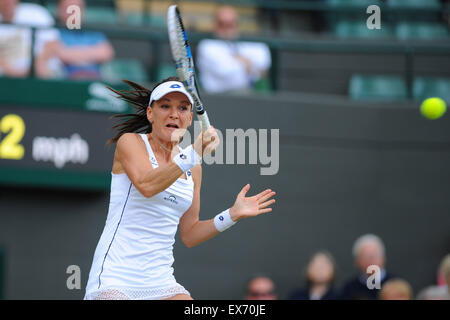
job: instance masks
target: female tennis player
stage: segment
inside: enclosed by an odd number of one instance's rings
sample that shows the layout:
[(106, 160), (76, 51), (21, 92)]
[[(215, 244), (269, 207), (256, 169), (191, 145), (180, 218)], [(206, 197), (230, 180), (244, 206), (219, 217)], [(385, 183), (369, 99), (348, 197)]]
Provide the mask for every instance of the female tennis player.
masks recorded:
[(126, 119), (112, 128), (118, 129), (118, 133), (108, 143), (117, 143), (113, 162), (110, 201), (106, 224), (96, 249), (87, 285), (85, 299), (192, 299), (190, 294), (173, 276), (173, 246), (176, 232), (179, 224), (181, 239), (187, 247), (192, 247), (215, 236), (235, 224), (240, 219), (259, 215), (271, 211), (270, 205), (274, 203), (275, 192), (269, 189), (250, 197), (245, 196), (251, 185), (244, 186), (237, 196), (234, 205), (209, 220), (199, 221), (200, 191), (202, 178), (201, 157), (215, 150), (219, 142), (217, 131), (212, 126), (200, 134), (193, 144), (182, 150), (178, 145), (183, 133), (191, 125), (193, 116), (193, 100), (177, 77), (171, 77), (158, 84), (151, 91), (133, 82), (125, 80), (135, 90), (127, 91), (115, 91), (120, 99), (130, 102), (138, 111), (134, 115), (118, 115)]

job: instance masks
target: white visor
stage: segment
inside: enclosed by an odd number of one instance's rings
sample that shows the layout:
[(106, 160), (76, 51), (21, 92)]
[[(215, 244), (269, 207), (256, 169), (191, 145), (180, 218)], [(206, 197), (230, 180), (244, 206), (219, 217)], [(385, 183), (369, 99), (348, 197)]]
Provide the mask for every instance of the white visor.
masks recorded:
[(189, 100), (192, 106), (194, 105), (193, 99), (191, 95), (187, 92), (182, 82), (176, 81), (169, 81), (163, 83), (159, 85), (152, 91), (149, 102), (149, 106), (154, 101), (156, 101), (160, 99), (170, 92), (180, 92), (184, 94)]

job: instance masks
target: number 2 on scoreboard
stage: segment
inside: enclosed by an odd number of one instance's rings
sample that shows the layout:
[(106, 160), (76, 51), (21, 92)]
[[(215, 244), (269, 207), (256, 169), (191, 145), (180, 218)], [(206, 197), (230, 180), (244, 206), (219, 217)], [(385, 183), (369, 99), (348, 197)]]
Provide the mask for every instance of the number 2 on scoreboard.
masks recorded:
[(0, 141), (0, 159), (9, 159), (18, 160), (23, 158), (24, 154), (24, 147), (19, 143), (24, 135), (25, 131), (25, 124), (22, 118), (15, 114), (8, 114), (0, 119), (0, 132), (7, 135)]

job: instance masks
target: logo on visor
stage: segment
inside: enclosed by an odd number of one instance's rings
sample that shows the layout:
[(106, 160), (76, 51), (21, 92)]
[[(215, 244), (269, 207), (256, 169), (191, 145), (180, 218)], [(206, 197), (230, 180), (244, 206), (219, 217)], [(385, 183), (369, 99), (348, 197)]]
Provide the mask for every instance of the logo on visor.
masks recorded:
[(172, 88), (179, 88), (182, 87), (178, 84), (173, 84), (169, 87)]

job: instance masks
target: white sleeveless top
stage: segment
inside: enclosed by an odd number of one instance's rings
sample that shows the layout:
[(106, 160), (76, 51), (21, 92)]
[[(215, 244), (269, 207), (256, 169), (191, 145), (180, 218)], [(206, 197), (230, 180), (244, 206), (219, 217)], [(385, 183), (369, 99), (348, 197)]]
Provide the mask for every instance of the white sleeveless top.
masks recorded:
[[(162, 299), (170, 297), (176, 294), (189, 294), (174, 278), (172, 265), (174, 261), (173, 254), (173, 244), (180, 218), (189, 208), (192, 202), (194, 185), (191, 172), (187, 170), (186, 175), (187, 179), (179, 178), (165, 190), (149, 198), (144, 197), (136, 188), (125, 173), (121, 174), (112, 174), (111, 189), (109, 209), (104, 229), (96, 249), (87, 285), (85, 299)], [(140, 134), (145, 143), (149, 156), (149, 160), (154, 168), (158, 167), (158, 163), (145, 134)]]

